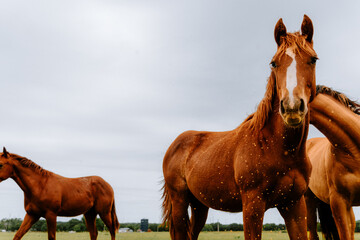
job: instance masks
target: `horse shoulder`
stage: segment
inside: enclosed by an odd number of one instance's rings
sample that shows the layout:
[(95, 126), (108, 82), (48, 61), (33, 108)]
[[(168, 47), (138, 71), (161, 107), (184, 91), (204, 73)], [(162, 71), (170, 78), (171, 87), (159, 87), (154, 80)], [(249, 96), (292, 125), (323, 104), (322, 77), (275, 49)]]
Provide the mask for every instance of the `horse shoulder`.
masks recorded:
[(333, 165), (333, 160), (331, 152), (331, 145), (329, 141), (325, 138), (315, 138), (307, 140), (307, 150), (310, 161), (312, 165), (312, 171), (310, 176), (309, 187), (318, 198), (323, 201), (329, 203), (329, 188), (332, 184), (331, 181), (332, 181), (329, 177), (329, 171), (332, 167), (329, 165)]
[(331, 181), (330, 187), (335, 191), (340, 194), (350, 202), (352, 202), (356, 205), (360, 205), (360, 172), (359, 168), (360, 163), (359, 160), (347, 152), (345, 152), (340, 149), (333, 146), (331, 150), (332, 150), (331, 158), (332, 164), (327, 168), (329, 177)]

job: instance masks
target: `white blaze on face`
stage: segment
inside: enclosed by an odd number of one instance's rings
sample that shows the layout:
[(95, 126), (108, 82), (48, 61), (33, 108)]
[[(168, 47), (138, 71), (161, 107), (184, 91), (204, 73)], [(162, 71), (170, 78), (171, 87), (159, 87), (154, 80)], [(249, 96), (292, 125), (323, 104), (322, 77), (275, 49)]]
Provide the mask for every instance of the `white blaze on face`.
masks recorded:
[(293, 92), (297, 84), (296, 64), (295, 55), (293, 49), (289, 48), (286, 50), (286, 54), (293, 59), (290, 65), (287, 69), (286, 78), (286, 87), (289, 93), (289, 103), (290, 107), (293, 107), (294, 105), (294, 99)]

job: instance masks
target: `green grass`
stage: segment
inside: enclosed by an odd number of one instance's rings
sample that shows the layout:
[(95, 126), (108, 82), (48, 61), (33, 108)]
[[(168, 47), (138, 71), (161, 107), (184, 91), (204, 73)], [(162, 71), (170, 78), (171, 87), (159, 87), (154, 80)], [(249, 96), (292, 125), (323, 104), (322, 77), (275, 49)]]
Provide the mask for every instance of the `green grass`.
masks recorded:
[[(153, 232), (151, 233), (120, 233), (116, 235), (116, 240), (170, 240), (169, 232), (161, 232), (159, 233)], [(243, 240), (244, 238), (243, 232), (202, 232), (200, 235), (199, 240)], [(78, 233), (70, 233), (58, 232), (56, 236), (56, 240), (89, 240), (90, 238), (88, 232)], [(275, 232), (262, 232), (262, 240), (289, 240), (287, 233)], [(47, 233), (39, 232), (29, 232), (21, 239), (26, 240), (47, 240)], [(0, 232), (0, 240), (7, 240), (12, 239), (15, 233), (13, 232), (8, 232), (4, 233)], [(110, 240), (110, 236), (108, 232), (99, 232), (98, 240)], [(355, 233), (355, 239), (360, 239), (360, 233)], [(321, 240), (321, 235), (319, 235)]]

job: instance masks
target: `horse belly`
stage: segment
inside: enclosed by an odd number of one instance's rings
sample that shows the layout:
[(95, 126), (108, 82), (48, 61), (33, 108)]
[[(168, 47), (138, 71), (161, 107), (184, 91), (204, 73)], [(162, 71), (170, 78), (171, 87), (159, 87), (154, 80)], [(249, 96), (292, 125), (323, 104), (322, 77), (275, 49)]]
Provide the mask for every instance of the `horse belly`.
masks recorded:
[(59, 212), (58, 213), (59, 216), (76, 216), (84, 213), (88, 211), (92, 208), (93, 204), (91, 201), (87, 201), (83, 199), (68, 199), (70, 200), (65, 200), (61, 207)]
[(90, 205), (86, 205), (82, 204), (84, 205), (74, 205), (70, 207), (72, 208), (65, 208), (60, 210), (58, 214), (60, 216), (64, 216), (68, 217), (77, 216), (82, 214), (85, 213), (91, 209), (91, 207)]
[(203, 204), (208, 207), (218, 210), (232, 212), (242, 212), (242, 204), (240, 192), (235, 184), (230, 184), (228, 180), (226, 183), (224, 179), (223, 181), (219, 181), (220, 184), (214, 184), (210, 182), (206, 184), (196, 186), (191, 184), (188, 185), (190, 190), (194, 197), (200, 201)]
[(76, 185), (73, 187), (71, 191), (63, 191), (61, 201), (61, 206), (59, 210), (58, 215), (63, 216), (74, 216), (82, 214), (88, 211), (93, 207), (94, 203), (94, 199), (90, 186), (84, 185), (79, 185), (81, 184), (77, 185), (83, 187), (75, 187)]
[(239, 196), (234, 196), (229, 198), (222, 196), (216, 199), (217, 198), (212, 198), (207, 201), (207, 206), (208, 206), (213, 209), (222, 211), (231, 212), (242, 212), (242, 205), (241, 196), (237, 195)]

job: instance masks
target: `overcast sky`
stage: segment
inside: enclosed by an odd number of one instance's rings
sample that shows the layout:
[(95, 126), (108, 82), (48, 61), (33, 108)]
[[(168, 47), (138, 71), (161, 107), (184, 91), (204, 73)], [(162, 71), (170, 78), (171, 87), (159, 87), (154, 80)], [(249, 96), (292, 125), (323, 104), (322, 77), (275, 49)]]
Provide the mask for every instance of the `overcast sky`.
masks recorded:
[[(0, 5), (0, 146), (6, 146), (8, 151), (27, 157), (46, 169), (67, 177), (100, 175), (114, 187), (117, 212), (120, 222), (139, 222), (141, 218), (148, 218), (150, 222), (161, 222), (161, 201), (162, 159), (167, 148), (179, 133), (189, 129), (219, 131), (229, 130), (238, 126), (256, 107), (264, 95), (266, 82), (270, 72), (269, 63), (277, 48), (272, 34), (276, 23), (281, 17), (289, 31), (299, 31), (304, 12), (314, 21), (314, 47), (320, 59), (317, 65), (317, 83), (327, 85), (345, 93), (353, 99), (358, 100), (360, 80), (359, 44), (360, 34), (360, 2), (356, 1), (234, 1), (207, 0), (191, 1), (161, 1), (137, 0), (119, 1), (93, 0), (31, 1), (3, 0)], [(0, 183), (0, 218), (24, 217), (23, 193), (12, 179)], [(243, 222), (242, 215), (209, 211), (208, 223), (219, 221), (223, 223)], [(276, 210), (269, 210), (265, 216), (265, 222), (284, 222)], [(310, 137), (321, 136), (313, 127), (310, 131)], [(358, 220), (360, 214), (356, 209)]]

